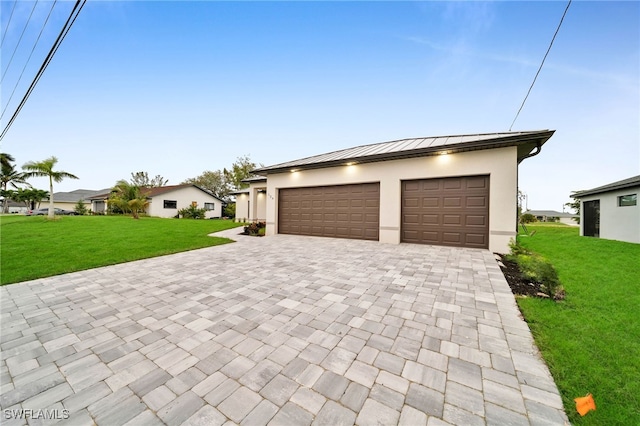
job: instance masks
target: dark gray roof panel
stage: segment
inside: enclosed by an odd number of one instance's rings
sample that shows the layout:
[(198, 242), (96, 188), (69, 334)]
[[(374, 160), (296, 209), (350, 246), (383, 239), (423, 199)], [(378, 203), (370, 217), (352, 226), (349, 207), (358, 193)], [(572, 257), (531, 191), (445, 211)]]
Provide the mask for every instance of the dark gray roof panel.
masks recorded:
[(574, 198), (578, 198), (586, 196), (591, 195), (608, 192), (621, 189), (640, 186), (640, 175), (622, 180), (598, 187), (587, 190), (575, 191), (571, 196)]
[(82, 199), (82, 200), (87, 201), (91, 197), (109, 191), (109, 189), (95, 190), (78, 189), (73, 191), (67, 192), (57, 192), (53, 194), (54, 201), (59, 202), (77, 202)]
[(434, 155), (444, 150), (454, 152), (496, 148), (508, 146), (518, 146), (518, 162), (522, 161), (535, 148), (537, 144), (542, 145), (553, 135), (554, 130), (540, 130), (538, 131), (510, 132), (483, 134), (443, 136), (405, 139), (359, 146), (304, 158), (257, 169), (252, 172), (261, 174), (278, 173), (295, 169), (321, 168), (342, 165), (352, 162), (361, 163)]

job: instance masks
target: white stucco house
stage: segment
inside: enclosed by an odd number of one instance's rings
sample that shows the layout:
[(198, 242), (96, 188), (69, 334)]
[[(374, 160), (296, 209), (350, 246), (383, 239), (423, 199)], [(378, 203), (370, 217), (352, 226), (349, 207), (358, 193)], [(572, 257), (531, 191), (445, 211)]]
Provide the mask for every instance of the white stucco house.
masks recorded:
[(432, 244), (486, 249), (501, 253), (509, 252), (509, 241), (517, 235), (517, 190), (518, 164), (540, 152), (543, 144), (554, 134), (553, 130), (530, 131), (430, 137), (397, 140), (355, 147), (260, 168), (253, 171), (258, 177), (249, 182), (249, 188), (237, 195), (236, 218), (262, 219), (266, 220), (266, 235), (289, 234), (363, 239), (395, 244), (402, 243)]
[(640, 208), (638, 204), (638, 195), (640, 191), (640, 175), (591, 189), (574, 192), (571, 196), (579, 200), (581, 204), (580, 215), (580, 235), (623, 241), (634, 243), (640, 243)]
[(570, 213), (554, 211), (555, 210), (528, 210), (524, 213), (530, 214), (536, 217), (539, 222), (557, 222), (565, 224), (571, 226), (578, 226), (577, 220), (579, 217), (579, 215)]
[[(181, 209), (194, 205), (200, 208), (205, 208), (206, 212), (206, 218), (219, 218), (222, 216), (224, 201), (204, 189), (192, 184), (177, 185), (149, 188), (144, 191), (147, 198), (148, 204), (146, 212), (149, 216), (169, 218), (176, 216)], [(91, 201), (91, 210), (95, 213), (105, 213), (107, 210), (107, 206), (110, 193), (106, 193), (89, 198)]]

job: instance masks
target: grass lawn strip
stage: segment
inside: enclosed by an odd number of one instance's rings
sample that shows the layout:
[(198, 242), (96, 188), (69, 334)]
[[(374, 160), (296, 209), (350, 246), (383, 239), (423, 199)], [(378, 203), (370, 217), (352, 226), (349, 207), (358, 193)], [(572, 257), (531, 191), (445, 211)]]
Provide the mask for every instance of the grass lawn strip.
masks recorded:
[(228, 243), (230, 239), (207, 236), (212, 233), (241, 225), (229, 220), (198, 220), (151, 218), (146, 217), (136, 220), (126, 216), (64, 216), (52, 221), (42, 217), (0, 216), (0, 284), (13, 283), (163, 255)]
[[(579, 236), (576, 227), (535, 225), (528, 228), (536, 231), (535, 236), (520, 236), (519, 240), (524, 247), (549, 259), (556, 269), (562, 284), (566, 290), (566, 300), (561, 302), (534, 298), (519, 298), (518, 303), (559, 388), (571, 423), (579, 425), (640, 425), (640, 323), (638, 316), (640, 309), (640, 245), (622, 242)], [(598, 409), (581, 418), (576, 411), (573, 399), (591, 393)]]

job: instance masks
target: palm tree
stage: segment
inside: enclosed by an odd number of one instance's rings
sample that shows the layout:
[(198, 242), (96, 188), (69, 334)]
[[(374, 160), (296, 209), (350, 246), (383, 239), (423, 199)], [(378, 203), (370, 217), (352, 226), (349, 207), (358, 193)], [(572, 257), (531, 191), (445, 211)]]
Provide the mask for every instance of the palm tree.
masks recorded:
[(0, 153), (0, 162), (2, 167), (7, 167), (11, 165), (11, 162), (15, 162), (15, 160), (13, 156), (9, 154), (5, 153)]
[(55, 156), (53, 156), (39, 162), (27, 162), (22, 168), (28, 171), (24, 174), (26, 178), (35, 177), (49, 177), (49, 190), (50, 196), (49, 198), (48, 219), (54, 219), (54, 215), (53, 182), (59, 183), (65, 178), (78, 179), (78, 177), (70, 173), (63, 171), (55, 171), (53, 170), (58, 160)]
[(8, 200), (9, 198), (7, 190), (9, 185), (17, 189), (19, 184), (24, 184), (28, 185), (25, 174), (16, 170), (14, 165), (10, 163), (14, 158), (8, 154), (2, 153), (0, 154), (2, 162), (0, 169), (0, 183), (4, 200), (2, 209), (3, 213), (8, 213)]
[(145, 195), (141, 191), (140, 187), (136, 185), (133, 185), (124, 180), (120, 180), (116, 184), (112, 191), (112, 194), (108, 202), (117, 206), (124, 212), (131, 212), (134, 219), (139, 219), (139, 214), (144, 212), (149, 203)]

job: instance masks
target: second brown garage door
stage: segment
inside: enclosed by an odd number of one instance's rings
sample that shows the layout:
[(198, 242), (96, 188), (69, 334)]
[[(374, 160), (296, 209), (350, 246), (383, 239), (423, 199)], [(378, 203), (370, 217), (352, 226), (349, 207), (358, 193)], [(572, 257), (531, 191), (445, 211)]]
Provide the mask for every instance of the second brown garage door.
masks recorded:
[(402, 181), (402, 242), (481, 248), (488, 248), (489, 226), (489, 176), (472, 176)]
[(360, 184), (279, 189), (278, 220), (278, 233), (289, 234), (375, 240), (379, 240), (379, 216), (380, 194), (379, 183)]

